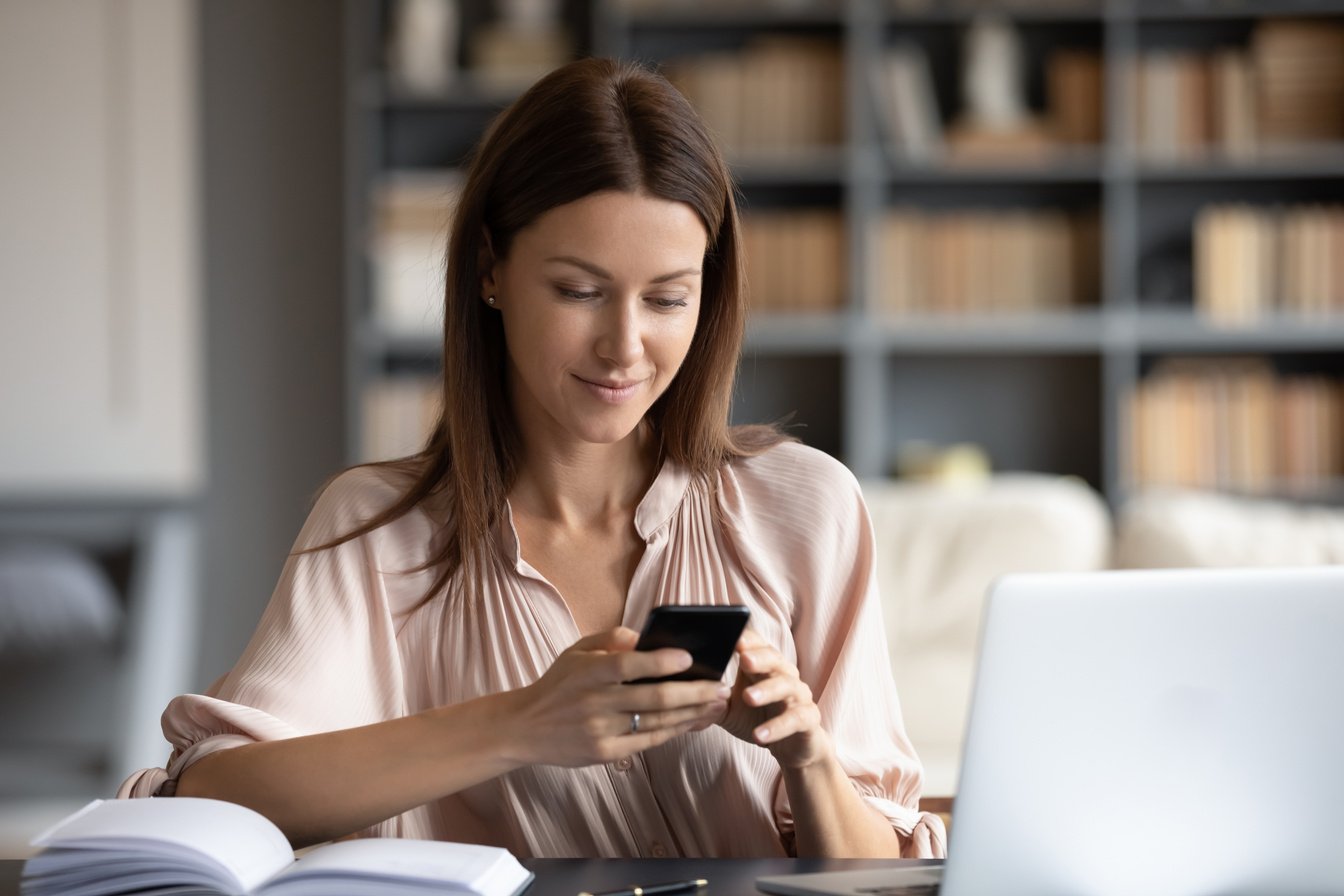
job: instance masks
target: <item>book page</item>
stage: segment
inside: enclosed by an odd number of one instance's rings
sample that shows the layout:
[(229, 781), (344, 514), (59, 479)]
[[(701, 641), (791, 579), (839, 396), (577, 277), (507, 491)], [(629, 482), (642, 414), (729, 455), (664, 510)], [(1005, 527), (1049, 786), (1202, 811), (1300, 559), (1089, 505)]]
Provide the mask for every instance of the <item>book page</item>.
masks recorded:
[(438, 890), (449, 889), (491, 896), (512, 896), (532, 875), (505, 849), (480, 845), (406, 839), (384, 838), (338, 842), (313, 850), (262, 888), (269, 895), (326, 892), (331, 880), (344, 880), (343, 891), (351, 890), (350, 881), (363, 878), (371, 882), (370, 892), (392, 893), (398, 890)]
[[(226, 875), (228, 892), (249, 892), (293, 862), (293, 852), (283, 833), (265, 817), (245, 807), (222, 801), (181, 797), (95, 801), (34, 839), (32, 845), (49, 849), (117, 851), (129, 854), (163, 857), (206, 867), (216, 867)], [(78, 856), (67, 854), (68, 861), (75, 861)]]

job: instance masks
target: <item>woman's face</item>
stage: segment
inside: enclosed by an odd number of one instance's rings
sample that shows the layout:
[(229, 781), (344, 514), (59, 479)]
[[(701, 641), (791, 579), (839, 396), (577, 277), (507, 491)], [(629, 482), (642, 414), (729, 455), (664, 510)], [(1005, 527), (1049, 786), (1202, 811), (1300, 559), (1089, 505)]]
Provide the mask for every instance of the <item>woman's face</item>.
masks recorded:
[(697, 214), (686, 204), (626, 192), (600, 192), (550, 210), (515, 235), (507, 259), (498, 260), (483, 279), (483, 297), (493, 295), (503, 320), (508, 359), (511, 395), (522, 432), (529, 441), (541, 440), (563, 450), (583, 444), (613, 444), (629, 436), (674, 378), (690, 347), (698, 319), (703, 261), (709, 237)]

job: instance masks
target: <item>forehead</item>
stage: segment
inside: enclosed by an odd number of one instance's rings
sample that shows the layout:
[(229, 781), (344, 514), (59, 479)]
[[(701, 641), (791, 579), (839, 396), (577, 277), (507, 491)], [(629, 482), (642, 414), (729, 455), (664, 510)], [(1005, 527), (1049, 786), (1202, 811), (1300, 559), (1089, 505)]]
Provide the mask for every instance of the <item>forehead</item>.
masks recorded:
[(699, 216), (690, 205), (638, 193), (603, 191), (546, 211), (516, 236), (514, 245), (524, 254), (574, 255), (604, 266), (609, 264), (624, 267), (651, 265), (698, 266), (707, 246), (708, 234)]

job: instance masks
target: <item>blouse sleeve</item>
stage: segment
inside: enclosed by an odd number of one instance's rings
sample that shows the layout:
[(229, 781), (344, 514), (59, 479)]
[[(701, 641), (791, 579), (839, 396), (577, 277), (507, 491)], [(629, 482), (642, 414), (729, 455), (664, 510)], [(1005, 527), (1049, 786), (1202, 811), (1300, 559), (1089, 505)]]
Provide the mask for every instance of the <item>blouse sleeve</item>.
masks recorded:
[[(810, 448), (789, 443), (748, 462), (749, 472), (734, 481), (737, 524), (744, 527), (758, 565), (771, 568), (758, 578), (785, 589), (795, 660), (801, 676), (811, 689), (824, 726), (832, 736), (840, 764), (863, 799), (889, 820), (901, 840), (903, 857), (944, 857), (945, 833), (940, 816), (918, 810), (923, 773), (921, 765), (906, 734), (891, 669), (875, 576), (875, 545), (871, 521), (857, 481), (841, 463)], [(783, 785), (776, 792), (776, 823), (787, 842), (793, 839), (794, 821)]]
[[(309, 554), (291, 553), (260, 622), (237, 665), (204, 695), (188, 694), (173, 699), (162, 716), (162, 729), (173, 750), (165, 769), (144, 769), (130, 776), (117, 792), (119, 797), (171, 795), (183, 770), (207, 754), (236, 746), (358, 726), (405, 715), (401, 668), (396, 642), (395, 622), (382, 575), (388, 566), (406, 561), (387, 548), (389, 540), (382, 529), (329, 549)], [(390, 503), (394, 492), (374, 471), (357, 468), (339, 476), (323, 491), (295, 543), (295, 550), (317, 545), (344, 534)]]

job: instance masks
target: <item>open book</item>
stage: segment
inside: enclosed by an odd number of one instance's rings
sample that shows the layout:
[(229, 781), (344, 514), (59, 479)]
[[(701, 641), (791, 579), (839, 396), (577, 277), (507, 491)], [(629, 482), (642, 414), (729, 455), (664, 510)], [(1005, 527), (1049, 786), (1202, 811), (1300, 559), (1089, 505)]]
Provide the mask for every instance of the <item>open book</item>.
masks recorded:
[(504, 848), (468, 844), (402, 839), (366, 839), (333, 843), (313, 849), (297, 861), (287, 839), (271, 821), (250, 809), (223, 801), (176, 797), (92, 802), (31, 841), (43, 850), (24, 863), (20, 892), (26, 896), (102, 896), (143, 891), (180, 896), (189, 894), (243, 896), (360, 896), (447, 893), (465, 896), (517, 896), (534, 877)]

